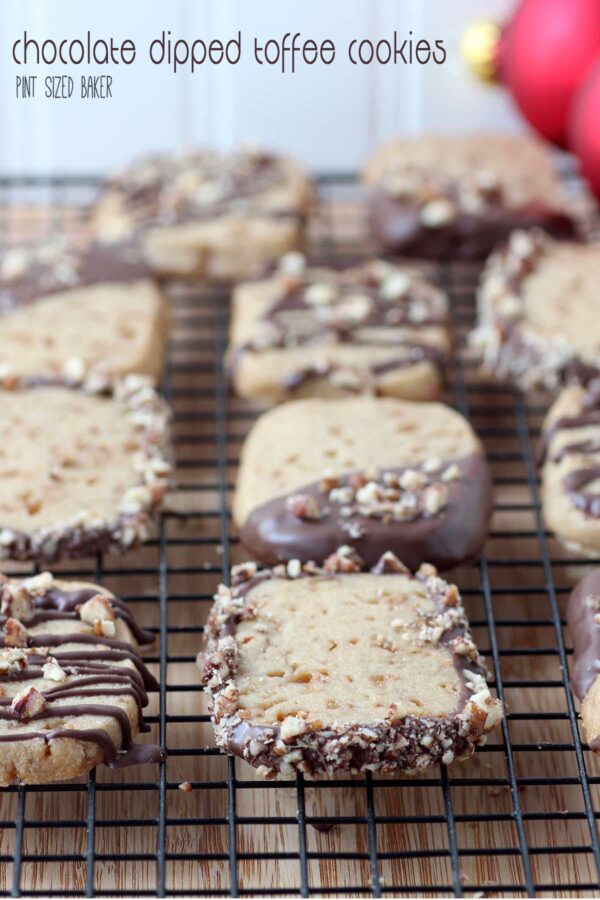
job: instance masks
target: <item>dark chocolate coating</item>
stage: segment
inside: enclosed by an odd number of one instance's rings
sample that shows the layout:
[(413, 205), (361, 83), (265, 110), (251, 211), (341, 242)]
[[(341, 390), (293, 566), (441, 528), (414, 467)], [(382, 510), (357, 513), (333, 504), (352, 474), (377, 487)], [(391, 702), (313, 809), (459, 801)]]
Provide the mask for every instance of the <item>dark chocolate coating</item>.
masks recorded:
[(420, 219), (420, 207), (415, 204), (397, 199), (382, 191), (375, 191), (370, 198), (370, 223), (373, 236), (378, 244), (386, 252), (405, 256), (449, 261), (453, 260), (476, 261), (485, 259), (492, 251), (496, 245), (507, 238), (511, 231), (519, 228), (528, 229), (538, 227), (560, 240), (577, 237), (575, 224), (567, 215), (540, 208), (511, 209), (500, 205), (488, 205), (483, 213), (477, 216), (459, 212), (455, 219), (446, 225), (434, 228), (424, 226)]
[(86, 286), (107, 283), (128, 283), (153, 277), (151, 271), (142, 259), (139, 252), (133, 244), (107, 245), (97, 243), (80, 250), (75, 247), (68, 247), (69, 262), (73, 261), (75, 270), (72, 280), (61, 279), (60, 272), (54, 276), (52, 264), (39, 261), (34, 261), (21, 277), (5, 281), (0, 280), (0, 310), (9, 311), (55, 293)]
[(576, 696), (582, 701), (600, 672), (600, 624), (595, 620), (600, 610), (600, 569), (595, 569), (578, 583), (569, 596), (567, 610), (567, 622), (573, 646), (573, 662), (571, 676), (571, 685)]
[[(299, 519), (286, 508), (286, 496), (274, 498), (252, 511), (240, 532), (241, 541), (254, 558), (268, 566), (292, 559), (321, 562), (343, 545), (352, 546), (368, 566), (374, 566), (385, 551), (391, 551), (413, 572), (425, 561), (442, 570), (447, 570), (475, 557), (486, 537), (492, 506), (491, 480), (486, 459), (483, 455), (474, 453), (455, 461), (462, 473), (462, 478), (448, 484), (448, 504), (437, 514), (408, 521), (388, 521), (358, 514), (342, 519), (338, 514), (340, 505), (327, 499), (326, 506), (332, 511), (318, 520)], [(292, 492), (311, 496), (319, 502), (324, 498), (318, 482)], [(362, 532), (359, 537), (352, 537), (346, 527), (357, 522)], [(386, 471), (397, 473), (409, 467), (396, 468), (388, 467)]]

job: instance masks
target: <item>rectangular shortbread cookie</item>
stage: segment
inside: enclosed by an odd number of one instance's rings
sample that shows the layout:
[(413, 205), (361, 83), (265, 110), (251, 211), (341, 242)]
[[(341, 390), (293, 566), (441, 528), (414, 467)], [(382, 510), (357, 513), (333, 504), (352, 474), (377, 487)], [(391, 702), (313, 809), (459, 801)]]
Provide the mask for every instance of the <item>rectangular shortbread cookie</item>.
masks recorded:
[(56, 240), (29, 245), (11, 247), (0, 256), (0, 377), (36, 377), (57, 378), (79, 384), (92, 374), (108, 377), (118, 377), (131, 373), (147, 374), (158, 380), (163, 370), (166, 341), (169, 329), (169, 309), (167, 300), (151, 278), (150, 270), (135, 257), (131, 259), (124, 248), (111, 250), (95, 246), (78, 247), (74, 242)]
[(229, 356), (235, 390), (241, 396), (271, 403), (298, 396), (341, 396), (359, 393), (374, 393), (410, 399), (435, 399), (441, 391), (445, 365), (450, 347), (447, 295), (414, 267), (400, 266), (379, 260), (348, 269), (308, 268), (301, 254), (289, 254), (280, 261), (279, 268), (270, 278), (239, 285), (234, 291)]
[(125, 551), (148, 537), (152, 512), (158, 508), (169, 482), (168, 408), (144, 377), (131, 375), (116, 385), (113, 394), (105, 395), (59, 385), (19, 386), (0, 390), (0, 427), (3, 437), (0, 453), (0, 558), (48, 562), (63, 557), (82, 557), (105, 551)]
[(92, 216), (93, 231), (102, 242), (135, 241), (141, 246), (145, 258), (156, 273), (167, 276), (196, 277), (219, 281), (229, 281), (257, 275), (286, 251), (300, 249), (304, 239), (305, 219), (312, 204), (313, 192), (311, 179), (292, 159), (255, 150), (240, 151), (230, 156), (200, 150), (179, 156), (164, 156), (141, 159), (108, 180)]
[(243, 446), (232, 513), (245, 548), (252, 557), (268, 565), (295, 558), (320, 562), (342, 544), (352, 545), (367, 564), (374, 565), (384, 551), (391, 550), (413, 571), (426, 561), (446, 570), (475, 557), (485, 539), (491, 510), (491, 484), (484, 449), (466, 419), (444, 404), (408, 402), (391, 398), (360, 397), (343, 399), (308, 399), (292, 401), (272, 409), (257, 420)]
[(584, 384), (600, 377), (600, 320), (597, 313), (600, 255), (596, 244), (553, 241), (541, 231), (528, 232), (518, 231), (513, 233), (505, 246), (492, 256), (485, 267), (478, 296), (478, 326), (471, 336), (471, 343), (480, 351), (486, 371), (502, 380), (511, 380), (524, 389), (544, 387), (553, 390), (565, 384), (576, 382)]
[(296, 561), (272, 570), (258, 571), (253, 563), (234, 568), (231, 588), (220, 587), (207, 627), (208, 653), (201, 660), (218, 746), (250, 763), (266, 778), (289, 777), (298, 772), (313, 776), (351, 772), (414, 773), (440, 763), (467, 758), (502, 717), (502, 705), (489, 694), (482, 661), (472, 640), (458, 590), (438, 577), (435, 568), (424, 565), (414, 576), (388, 552), (369, 573), (349, 548), (340, 548), (321, 568)]
[(539, 457), (542, 465), (542, 499), (544, 519), (549, 530), (553, 531), (568, 549), (590, 556), (597, 556), (600, 551), (600, 392), (591, 386), (587, 389), (573, 384), (562, 391), (548, 413), (542, 428)]
[[(32, 784), (61, 781), (84, 775), (102, 761), (110, 766), (159, 761), (164, 756), (157, 746), (133, 744), (137, 732), (149, 730), (143, 721), (142, 710), (148, 703), (147, 690), (158, 690), (158, 685), (140, 658), (139, 645), (151, 642), (154, 635), (139, 628), (125, 604), (105, 589), (89, 583), (60, 581), (47, 572), (22, 580), (0, 576), (0, 786), (16, 783)], [(129, 751), (119, 758), (118, 750)]]
[(370, 194), (372, 232), (378, 244), (385, 250), (408, 256), (447, 260), (483, 260), (513, 229), (539, 227), (559, 238), (572, 237), (577, 233), (581, 211), (574, 211), (572, 202), (561, 185), (550, 155), (540, 142), (525, 136), (491, 133), (463, 135), (428, 135), (397, 140), (378, 150), (366, 168), (365, 178)]

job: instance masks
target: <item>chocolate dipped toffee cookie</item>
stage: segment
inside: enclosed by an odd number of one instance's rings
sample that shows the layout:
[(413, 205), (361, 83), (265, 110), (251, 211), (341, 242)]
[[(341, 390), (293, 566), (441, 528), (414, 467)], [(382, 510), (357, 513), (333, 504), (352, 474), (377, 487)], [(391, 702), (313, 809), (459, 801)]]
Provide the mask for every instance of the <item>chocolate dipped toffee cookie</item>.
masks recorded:
[(568, 382), (586, 383), (600, 375), (600, 320), (598, 316), (598, 285), (600, 278), (600, 250), (597, 244), (554, 241), (539, 231), (527, 232), (518, 231), (512, 234), (506, 246), (490, 258), (483, 273), (478, 298), (478, 326), (471, 336), (471, 342), (482, 354), (484, 368), (500, 380), (510, 379), (523, 389), (542, 387), (554, 389)]
[(574, 384), (562, 391), (548, 413), (542, 429), (539, 457), (542, 468), (542, 497), (544, 518), (548, 528), (553, 531), (568, 549), (590, 556), (597, 556), (600, 551), (600, 388), (590, 386), (587, 390)]
[(295, 253), (284, 256), (277, 271), (268, 279), (240, 284), (234, 291), (229, 357), (235, 390), (241, 396), (273, 403), (294, 396), (340, 396), (359, 393), (375, 393), (410, 399), (435, 399), (441, 391), (443, 371), (450, 348), (447, 296), (415, 268), (376, 261), (340, 271), (323, 268), (308, 268), (303, 255)]
[(474, 557), (485, 539), (491, 508), (490, 479), (483, 449), (468, 423), (456, 412), (441, 404), (413, 403), (390, 398), (361, 397), (341, 400), (311, 399), (293, 401), (269, 411), (256, 422), (243, 448), (232, 513), (245, 547), (254, 558), (268, 565), (291, 559), (322, 561), (342, 544), (353, 546), (368, 565), (374, 565), (385, 550), (390, 549), (413, 571), (426, 561), (446, 570)]
[(580, 712), (590, 749), (600, 753), (600, 668), (600, 569), (595, 569), (579, 582), (570, 595), (567, 610), (567, 622), (573, 646), (573, 662), (571, 674), (571, 685), (574, 693), (581, 702)]
[(371, 220), (373, 236), (384, 251), (410, 256), (444, 260), (482, 260), (514, 229), (538, 226), (561, 238), (574, 236), (577, 230), (576, 218), (556, 173), (550, 156), (540, 143), (528, 137), (499, 134), (433, 135), (398, 140), (380, 149), (366, 167), (365, 179), (371, 193)]
[(103, 242), (138, 241), (152, 269), (161, 275), (191, 277), (230, 281), (258, 274), (287, 251), (302, 248), (305, 220), (312, 203), (312, 184), (306, 173), (291, 159), (256, 150), (243, 150), (229, 156), (199, 150), (180, 156), (159, 156), (142, 159), (108, 181), (93, 213), (94, 234)]
[(157, 509), (168, 485), (168, 409), (143, 376), (129, 376), (108, 395), (91, 393), (96, 386), (89, 383), (78, 389), (56, 384), (38, 383), (29, 386), (15, 382), (0, 391), (0, 427), (3, 437), (0, 452), (0, 558), (46, 562), (65, 557), (82, 557), (105, 551), (125, 551), (148, 537), (153, 511)]
[[(0, 576), (0, 786), (18, 783), (32, 784), (61, 781), (84, 775), (102, 761), (112, 767), (161, 761), (163, 755), (159, 747), (132, 743), (138, 732), (148, 731), (141, 711), (148, 703), (147, 691), (159, 689), (139, 654), (139, 645), (153, 642), (153, 635), (139, 628), (125, 604), (105, 589), (94, 584), (56, 580), (48, 571), (22, 580)], [(119, 757), (119, 750), (128, 751)]]
[(250, 762), (265, 778), (290, 777), (299, 772), (312, 776), (352, 772), (417, 773), (431, 766), (468, 758), (502, 717), (502, 705), (489, 694), (483, 662), (473, 642), (457, 588), (438, 577), (435, 568), (424, 564), (414, 576), (390, 553), (386, 553), (371, 571), (363, 571), (362, 561), (348, 548), (341, 548), (320, 567), (295, 560), (271, 570), (258, 571), (253, 563), (237, 566), (232, 572), (232, 587), (220, 587), (207, 626), (207, 656), (199, 658), (219, 747)]
[(80, 247), (70, 241), (54, 240), (27, 246), (11, 247), (0, 258), (0, 379), (19, 377), (42, 377), (64, 379), (79, 383), (92, 374), (117, 377), (133, 372), (150, 375), (157, 380), (162, 373), (169, 320), (167, 301), (151, 279), (149, 269), (124, 248)]

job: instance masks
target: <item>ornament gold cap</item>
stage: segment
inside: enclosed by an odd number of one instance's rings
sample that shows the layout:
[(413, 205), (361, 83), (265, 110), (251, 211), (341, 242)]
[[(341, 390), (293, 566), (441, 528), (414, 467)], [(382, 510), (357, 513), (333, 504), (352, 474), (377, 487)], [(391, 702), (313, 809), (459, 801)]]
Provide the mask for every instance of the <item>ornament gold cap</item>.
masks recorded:
[(482, 81), (489, 83), (494, 83), (498, 81), (499, 67), (498, 61), (500, 40), (502, 32), (501, 26), (496, 22), (489, 20), (479, 20), (470, 24), (464, 31), (461, 42), (461, 53), (471, 71)]

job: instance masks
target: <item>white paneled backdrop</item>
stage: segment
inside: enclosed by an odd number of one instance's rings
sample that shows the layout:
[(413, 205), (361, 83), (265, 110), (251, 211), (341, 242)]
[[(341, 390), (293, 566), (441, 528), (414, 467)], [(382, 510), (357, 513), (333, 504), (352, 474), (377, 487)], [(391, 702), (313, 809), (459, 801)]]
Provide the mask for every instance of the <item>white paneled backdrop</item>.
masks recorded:
[[(5, 173), (100, 173), (143, 152), (207, 143), (226, 148), (245, 141), (294, 152), (318, 171), (357, 168), (376, 143), (396, 133), (414, 133), (423, 129), (455, 131), (478, 127), (513, 129), (523, 128), (504, 91), (480, 85), (467, 72), (458, 48), (465, 25), (482, 16), (504, 21), (514, 6), (514, 0), (0, 0), (0, 170)], [(444, 41), (449, 54), (445, 65), (353, 67), (341, 53), (332, 67), (316, 66), (283, 76), (276, 68), (256, 66), (248, 51), (239, 66), (202, 67), (192, 75), (149, 64), (146, 58), (146, 46), (166, 28), (178, 37), (228, 38), (240, 28), (248, 43), (252, 37), (280, 37), (289, 30), (317, 39), (332, 38), (341, 49), (353, 37), (385, 38), (394, 31)], [(132, 38), (138, 47), (138, 57), (132, 67), (92, 67), (89, 72), (113, 74), (113, 100), (83, 100), (15, 99), (15, 77), (18, 71), (10, 56), (13, 42), (26, 28), (30, 36), (59, 39), (83, 36), (89, 28), (95, 37)], [(84, 68), (57, 66), (26, 69), (22, 74), (74, 74), (77, 82)]]

